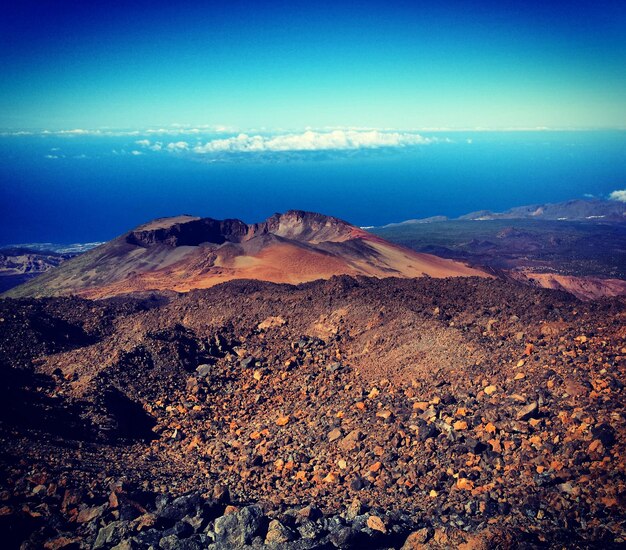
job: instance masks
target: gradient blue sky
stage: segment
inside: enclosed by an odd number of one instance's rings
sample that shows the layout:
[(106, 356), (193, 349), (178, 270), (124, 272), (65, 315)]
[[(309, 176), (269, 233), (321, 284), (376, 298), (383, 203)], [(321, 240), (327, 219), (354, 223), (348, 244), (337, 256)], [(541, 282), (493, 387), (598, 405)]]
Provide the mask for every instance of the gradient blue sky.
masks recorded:
[(81, 2), (25, 0), (4, 5), (0, 19), (0, 129), (135, 128), (174, 124), (220, 124), (240, 128), (294, 129), (309, 126), (367, 126), (383, 128), (488, 127), (626, 128), (626, 1), (463, 2), (459, 1), (415, 2), (193, 2)]

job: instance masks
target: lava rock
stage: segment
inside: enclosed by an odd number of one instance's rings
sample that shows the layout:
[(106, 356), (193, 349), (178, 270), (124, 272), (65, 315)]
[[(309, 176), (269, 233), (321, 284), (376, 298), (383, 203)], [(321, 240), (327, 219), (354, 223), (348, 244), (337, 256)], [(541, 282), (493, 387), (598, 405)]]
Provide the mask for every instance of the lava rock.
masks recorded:
[(596, 439), (600, 440), (603, 446), (608, 449), (612, 447), (615, 442), (615, 430), (608, 424), (604, 423), (594, 427), (591, 430), (592, 436)]
[(269, 523), (267, 535), (266, 534), (265, 543), (269, 545), (279, 545), (294, 540), (296, 537), (295, 533), (290, 529), (277, 520), (273, 520)]
[(216, 537), (216, 542), (236, 546), (241, 546), (246, 544), (250, 544), (253, 538), (261, 533), (265, 523), (265, 519), (261, 507), (256, 505), (247, 506), (236, 512), (216, 519), (214, 529)]
[(178, 522), (188, 515), (194, 515), (198, 511), (202, 504), (202, 499), (200, 495), (196, 493), (191, 493), (177, 498), (162, 508), (158, 513), (158, 518), (167, 522)]
[(121, 542), (128, 534), (130, 532), (130, 528), (128, 522), (114, 521), (99, 530), (99, 531), (93, 546), (94, 550), (96, 549), (114, 546)]

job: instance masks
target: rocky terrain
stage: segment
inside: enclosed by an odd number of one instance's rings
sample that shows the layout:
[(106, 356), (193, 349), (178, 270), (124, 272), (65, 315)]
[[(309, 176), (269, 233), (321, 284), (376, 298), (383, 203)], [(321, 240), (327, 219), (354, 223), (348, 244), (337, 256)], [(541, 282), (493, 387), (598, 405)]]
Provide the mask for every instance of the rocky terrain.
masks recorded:
[(541, 218), (489, 218), (482, 219), (412, 221), (368, 230), (383, 238), (414, 250), (464, 262), (474, 266), (492, 270), (501, 275), (548, 288), (558, 288), (572, 293), (583, 299), (589, 299), (626, 293), (626, 226), (623, 222), (607, 221), (596, 218), (584, 221), (556, 220)]
[(17, 247), (0, 248), (0, 293), (8, 289), (23, 283), (59, 265), (64, 261), (76, 255), (73, 253), (63, 253), (47, 250), (37, 250), (29, 248)]
[(90, 301), (78, 298), (0, 299), (0, 366), (2, 370), (0, 528), (7, 548), (236, 548), (265, 546), (283, 548), (558, 548), (621, 547), (626, 541), (625, 429), (626, 301), (622, 297), (582, 303), (571, 295), (495, 279), (459, 278), (382, 279), (344, 276), (292, 286), (253, 281), (234, 281), (202, 290)]
[(290, 211), (283, 214), (277, 214), (260, 223), (249, 225), (239, 220), (217, 220), (184, 215), (152, 221), (82, 255), (24, 285), (10, 290), (7, 295), (12, 297), (74, 295), (96, 299), (131, 293), (158, 290), (170, 290), (180, 292), (209, 287), (232, 279), (252, 279), (283, 283), (300, 283), (344, 274), (383, 277), (408, 277), (489, 276), (483, 271), (456, 261), (416, 252), (389, 242), (336, 218), (303, 211)]

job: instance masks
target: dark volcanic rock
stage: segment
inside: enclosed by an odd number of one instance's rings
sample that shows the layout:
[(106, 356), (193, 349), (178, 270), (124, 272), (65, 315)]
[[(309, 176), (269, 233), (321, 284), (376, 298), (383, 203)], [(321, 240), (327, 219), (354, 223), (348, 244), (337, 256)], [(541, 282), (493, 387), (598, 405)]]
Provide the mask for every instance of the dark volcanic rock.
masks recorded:
[(140, 230), (131, 231), (126, 238), (127, 243), (142, 246), (151, 246), (157, 244), (162, 244), (174, 247), (183, 246), (195, 246), (205, 243), (221, 244), (227, 241), (232, 242), (239, 242), (249, 229), (247, 225), (239, 220), (216, 220), (207, 218), (182, 222), (163, 228)]
[(254, 537), (261, 534), (265, 524), (265, 519), (262, 510), (259, 506), (254, 505), (247, 506), (238, 511), (225, 516), (220, 517), (215, 520), (215, 526), (216, 542), (237, 547), (251, 543)]

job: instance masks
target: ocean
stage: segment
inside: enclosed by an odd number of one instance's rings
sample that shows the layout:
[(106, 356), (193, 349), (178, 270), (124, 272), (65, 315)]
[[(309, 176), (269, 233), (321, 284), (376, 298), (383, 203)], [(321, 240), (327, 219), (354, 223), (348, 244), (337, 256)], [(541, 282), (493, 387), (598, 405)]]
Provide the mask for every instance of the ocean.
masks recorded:
[[(212, 157), (184, 152), (155, 151), (140, 143), (147, 136), (135, 135), (28, 134), (0, 136), (0, 245), (35, 242), (67, 243), (108, 240), (149, 219), (183, 213), (220, 218), (240, 218), (247, 222), (261, 221), (273, 213), (293, 209), (311, 210), (340, 217), (359, 226), (375, 226), (415, 218), (442, 215), (453, 217), (481, 208), (498, 211), (519, 205), (560, 201), (588, 196), (606, 198), (613, 190), (626, 189), (626, 131), (528, 132), (419, 132), (434, 142), (420, 145), (354, 150), (257, 153), (229, 153)], [(172, 143), (181, 140), (213, 139), (217, 136), (148, 136), (151, 143)]]

